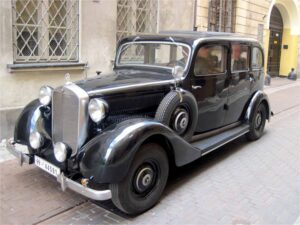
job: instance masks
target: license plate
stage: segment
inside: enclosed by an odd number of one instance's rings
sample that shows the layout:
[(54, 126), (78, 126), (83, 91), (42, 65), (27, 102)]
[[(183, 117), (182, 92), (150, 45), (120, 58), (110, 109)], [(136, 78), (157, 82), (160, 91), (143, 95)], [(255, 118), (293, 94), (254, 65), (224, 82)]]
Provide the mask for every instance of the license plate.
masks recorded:
[(57, 167), (43, 159), (37, 156), (35, 156), (35, 165), (52, 175), (56, 177), (61, 173), (61, 172), (60, 168)]

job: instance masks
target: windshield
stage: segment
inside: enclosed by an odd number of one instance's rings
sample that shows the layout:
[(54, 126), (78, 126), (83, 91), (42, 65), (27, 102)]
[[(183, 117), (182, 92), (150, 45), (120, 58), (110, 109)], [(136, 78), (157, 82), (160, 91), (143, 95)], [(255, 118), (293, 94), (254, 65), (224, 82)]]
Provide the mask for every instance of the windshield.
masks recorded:
[(164, 43), (142, 42), (137, 43), (129, 43), (122, 45), (120, 50), (117, 62), (118, 65), (123, 66), (129, 65), (146, 66), (165, 67), (172, 68), (175, 66), (181, 66), (184, 70), (188, 63), (190, 53), (190, 49), (187, 45), (171, 43)]

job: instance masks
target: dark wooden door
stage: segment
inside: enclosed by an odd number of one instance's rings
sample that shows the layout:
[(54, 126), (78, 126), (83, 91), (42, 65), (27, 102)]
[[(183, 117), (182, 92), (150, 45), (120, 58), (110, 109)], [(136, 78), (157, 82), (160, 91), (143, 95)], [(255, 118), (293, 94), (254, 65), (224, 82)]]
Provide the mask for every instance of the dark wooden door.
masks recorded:
[(280, 11), (276, 8), (278, 7), (274, 6), (271, 13), (270, 24), (270, 36), (269, 43), (268, 60), (268, 64), (267, 66), (268, 70), (268, 74), (272, 76), (277, 76), (281, 74), (279, 74), (280, 66), (280, 60), (282, 43), (283, 25), (282, 17), (281, 16)]

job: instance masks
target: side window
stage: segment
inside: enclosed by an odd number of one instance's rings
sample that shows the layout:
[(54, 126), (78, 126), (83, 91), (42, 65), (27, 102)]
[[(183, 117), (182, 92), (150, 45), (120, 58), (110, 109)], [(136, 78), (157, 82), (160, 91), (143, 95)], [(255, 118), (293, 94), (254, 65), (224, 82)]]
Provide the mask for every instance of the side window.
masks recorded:
[(202, 75), (211, 75), (215, 74), (224, 73), (226, 69), (226, 64), (227, 48), (223, 46), (203, 46), (198, 50), (195, 62), (194, 70), (194, 74), (197, 76)]
[(257, 48), (259, 47), (254, 47), (252, 51), (252, 68), (257, 69), (259, 69), (263, 67), (263, 55), (261, 49)]
[(239, 71), (248, 70), (249, 68), (249, 46), (245, 45), (237, 44), (232, 44), (231, 63), (231, 71)]

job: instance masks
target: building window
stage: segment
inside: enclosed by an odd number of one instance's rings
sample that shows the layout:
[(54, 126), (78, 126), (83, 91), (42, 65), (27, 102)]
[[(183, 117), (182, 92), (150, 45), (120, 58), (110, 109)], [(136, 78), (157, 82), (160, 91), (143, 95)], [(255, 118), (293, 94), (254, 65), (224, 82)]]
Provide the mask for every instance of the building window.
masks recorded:
[(152, 33), (157, 31), (157, 16), (158, 0), (118, 0), (117, 5), (117, 41), (118, 41), (127, 36), (132, 35), (139, 34)]
[(78, 0), (12, 0), (13, 16), (13, 38), (14, 60), (15, 63), (27, 63), (50, 62), (61, 62), (78, 61), (78, 38), (79, 34), (78, 15)]
[(236, 1), (237, 0), (210, 0), (209, 4), (208, 21), (208, 31), (227, 32), (234, 32), (235, 17)]

